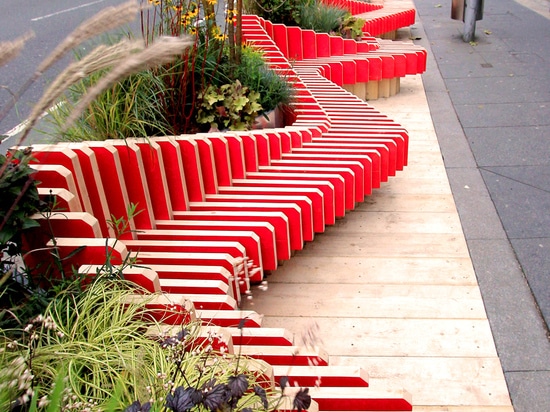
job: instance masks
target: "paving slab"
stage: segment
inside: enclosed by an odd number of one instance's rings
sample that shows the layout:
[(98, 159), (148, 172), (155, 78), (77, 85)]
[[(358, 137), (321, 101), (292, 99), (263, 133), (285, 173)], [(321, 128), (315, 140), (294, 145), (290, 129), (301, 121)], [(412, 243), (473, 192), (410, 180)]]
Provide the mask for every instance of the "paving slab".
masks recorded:
[[(490, 412), (511, 412), (514, 408), (507, 402), (507, 392), (499, 362), (494, 358), (463, 358), (419, 357), (409, 356), (405, 358), (397, 357), (341, 357), (337, 359), (338, 364), (349, 365), (354, 365), (360, 362), (365, 364), (374, 385), (391, 387), (405, 381), (409, 382), (408, 390), (413, 393), (413, 411)], [(432, 385), (429, 390), (424, 390), (427, 383)], [(416, 380), (411, 380), (409, 376), (417, 376)]]
[(550, 165), (550, 146), (548, 143), (548, 136), (550, 136), (550, 126), (538, 126), (534, 127), (530, 126), (501, 127), (469, 128), (464, 130), (469, 142), (469, 145), (475, 157), (475, 160), (479, 166), (505, 166), (516, 165), (543, 166), (546, 170)]
[(550, 168), (546, 165), (528, 165), (524, 166), (503, 166), (483, 167), (484, 170), (509, 179), (519, 183), (527, 185), (533, 188), (542, 191), (541, 197), (544, 197), (550, 190)]
[[(372, 387), (389, 388), (404, 388), (413, 394), (414, 411), (469, 410), (512, 411), (504, 377), (445, 168), (420, 76), (402, 79), (402, 94), (371, 103), (374, 107), (405, 126), (410, 134), (410, 161), (405, 170), (392, 177), (353, 211), (337, 222), (269, 276), (268, 291), (254, 290), (254, 298), (245, 304), (264, 315), (263, 325), (286, 328), (294, 333), (297, 343), (312, 330), (317, 332), (319, 346), (328, 352), (331, 364), (361, 366), (370, 374)], [(413, 93), (415, 105), (409, 110), (408, 103)]]
[[(530, 370), (544, 370), (549, 368), (550, 359), (547, 355), (550, 347), (543, 325), (543, 321), (536, 305), (528, 283), (515, 257), (510, 243), (506, 240), (470, 240), (472, 258), (501, 361), (505, 371)], [(496, 254), (500, 260), (493, 259)]]
[[(550, 410), (550, 396), (547, 395), (550, 393), (550, 372), (546, 371), (527, 372), (515, 372), (507, 373), (507, 377), (509, 384), (509, 386), (514, 393), (517, 393), (514, 403), (516, 411), (546, 411)], [(539, 392), (541, 395), (534, 399), (531, 393), (531, 386), (538, 385)]]
[[(390, 259), (383, 257), (362, 256), (358, 257), (322, 256), (314, 255), (310, 256), (300, 255), (300, 259), (292, 259), (277, 270), (274, 276), (270, 276), (268, 280), (270, 285), (281, 283), (286, 284), (310, 284), (322, 282), (326, 273), (330, 273), (330, 284), (340, 285), (344, 284), (407, 285), (443, 285), (472, 286), (478, 283), (469, 257), (448, 259), (419, 257), (406, 257), (397, 259)], [(264, 300), (264, 294), (259, 293), (259, 299)]]
[[(511, 242), (519, 259), (523, 264), (523, 268), (526, 278), (538, 304), (538, 307), (545, 318), (550, 320), (550, 284), (549, 280), (550, 266), (550, 261), (548, 257), (550, 245), (550, 239), (546, 237), (544, 238), (532, 238), (512, 239)], [(550, 369), (550, 365), (547, 365), (546, 369)], [(550, 358), (547, 362), (550, 364)]]
[[(550, 347), (548, 329), (550, 322), (548, 280), (550, 254), (548, 246), (548, 162), (550, 158), (548, 138), (550, 96), (549, 59), (550, 9), (547, 0), (502, 0), (485, 3), (484, 18), (477, 22), (475, 42), (469, 44), (462, 41), (463, 22), (449, 20), (451, 2), (435, 3), (417, 1), (419, 43), (428, 49), (437, 69), (423, 75), (427, 94), (447, 171), (497, 347), (516, 412), (548, 410)], [(450, 104), (454, 109), (445, 114), (439, 109)], [(458, 129), (451, 119), (454, 115), (460, 125)], [(470, 152), (464, 146), (464, 139), (470, 147)], [(460, 148), (460, 157), (452, 151)], [(469, 182), (475, 182), (475, 191)], [(461, 157), (471, 155), (469, 160)]]
[[(533, 185), (490, 170), (482, 169), (481, 173), (486, 183), (501, 220), (510, 239), (541, 237), (550, 237), (550, 196), (550, 192), (537, 188)], [(506, 168), (506, 174), (514, 174), (510, 168)]]
[(447, 89), (453, 95), (453, 104), (484, 104), (497, 102), (500, 103), (521, 103), (548, 102), (550, 99), (550, 89), (546, 83), (546, 79), (532, 76), (504, 75), (497, 75), (493, 74), (486, 77), (477, 77), (469, 79), (469, 87), (465, 89), (463, 78), (449, 79), (446, 81)]
[(456, 104), (455, 108), (458, 115), (464, 128), (470, 128), (475, 127), (479, 128), (488, 127), (507, 127), (544, 126), (548, 125), (548, 118), (549, 106), (545, 103), (502, 103), (498, 101), (494, 103), (464, 104)]

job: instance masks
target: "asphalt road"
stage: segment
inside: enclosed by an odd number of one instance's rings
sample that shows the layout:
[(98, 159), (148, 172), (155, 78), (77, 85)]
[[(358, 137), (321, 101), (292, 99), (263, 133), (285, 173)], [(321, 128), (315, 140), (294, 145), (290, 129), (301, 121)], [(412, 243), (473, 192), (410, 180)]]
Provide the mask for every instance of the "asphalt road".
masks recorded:
[[(19, 57), (0, 68), (0, 104), (1, 108), (11, 97), (11, 93), (15, 92), (33, 73), (38, 64), (54, 49), (56, 45), (77, 27), (82, 22), (106, 7), (123, 3), (126, 0), (0, 0), (0, 41), (11, 41), (29, 31), (34, 31), (34, 37), (28, 41), (25, 48)], [(15, 108), (4, 119), (0, 119), (0, 134), (5, 135), (26, 118), (32, 105), (42, 93), (45, 87), (67, 63), (72, 56), (69, 55), (45, 73), (43, 77), (32, 86), (23, 96)], [(0, 147), (3, 152), (10, 141), (5, 141)], [(140, 18), (136, 15), (136, 21)]]

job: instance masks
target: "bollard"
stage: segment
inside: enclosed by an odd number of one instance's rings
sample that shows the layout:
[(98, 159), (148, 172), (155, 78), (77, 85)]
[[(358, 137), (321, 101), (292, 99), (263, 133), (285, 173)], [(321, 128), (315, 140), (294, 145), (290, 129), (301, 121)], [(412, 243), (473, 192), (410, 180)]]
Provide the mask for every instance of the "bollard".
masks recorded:
[(474, 40), (475, 36), (475, 29), (477, 17), (481, 7), (481, 0), (466, 0), (465, 4), (464, 17), (464, 27), (463, 40), (466, 42), (470, 42)]
[(483, 15), (483, 0), (452, 0), (451, 13), (451, 18), (457, 20), (462, 20), (464, 23), (464, 27), (463, 40), (466, 42), (470, 42), (474, 40), (475, 36), (475, 29), (476, 21), (482, 19)]

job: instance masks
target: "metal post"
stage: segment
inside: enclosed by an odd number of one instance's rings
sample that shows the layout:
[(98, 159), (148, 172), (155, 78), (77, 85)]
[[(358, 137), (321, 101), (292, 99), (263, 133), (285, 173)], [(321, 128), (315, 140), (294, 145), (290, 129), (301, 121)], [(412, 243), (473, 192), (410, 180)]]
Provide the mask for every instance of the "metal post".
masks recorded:
[(466, 42), (470, 42), (474, 40), (475, 36), (475, 29), (478, 12), (481, 6), (481, 0), (465, 0), (464, 21), (464, 27), (463, 40)]

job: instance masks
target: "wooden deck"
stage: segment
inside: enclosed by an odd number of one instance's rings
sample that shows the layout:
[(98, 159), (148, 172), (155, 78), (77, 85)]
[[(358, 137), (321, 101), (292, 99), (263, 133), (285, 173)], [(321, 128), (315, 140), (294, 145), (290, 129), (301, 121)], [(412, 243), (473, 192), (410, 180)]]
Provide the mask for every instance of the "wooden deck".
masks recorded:
[(446, 175), (425, 95), (421, 76), (403, 78), (400, 93), (388, 99), (381, 99), (371, 104), (378, 110), (403, 125), (410, 133), (409, 165), (356, 209), (327, 230), (268, 277), (268, 291), (254, 290), (254, 299), (244, 302), (244, 309), (252, 309), (264, 315), (263, 327), (284, 327), (294, 333), (296, 345), (309, 330), (317, 336), (316, 344), (328, 352), (331, 365), (352, 365), (364, 368), (369, 375), (371, 388), (404, 388), (411, 393), (415, 411), (513, 411), (456, 208)]

